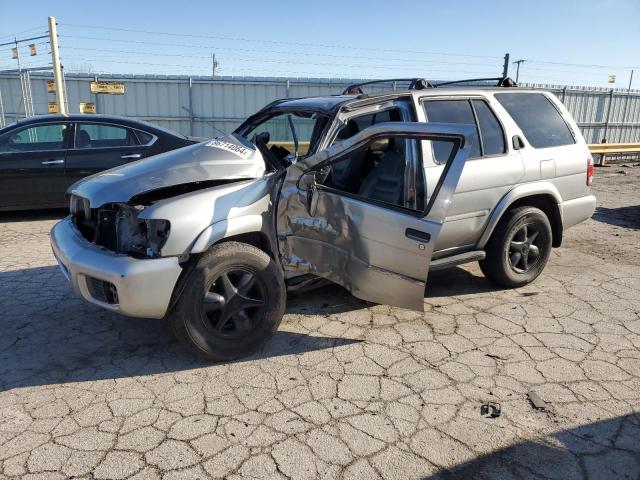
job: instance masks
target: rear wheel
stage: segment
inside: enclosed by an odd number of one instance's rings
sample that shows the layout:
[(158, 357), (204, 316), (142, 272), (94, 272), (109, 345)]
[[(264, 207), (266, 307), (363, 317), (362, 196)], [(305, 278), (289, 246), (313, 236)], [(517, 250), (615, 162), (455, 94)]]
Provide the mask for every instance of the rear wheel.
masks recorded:
[(229, 360), (249, 354), (261, 346), (278, 327), (284, 313), (286, 298), (286, 292), (283, 277), (275, 262), (264, 252), (250, 245), (236, 242), (225, 242), (214, 246), (199, 259), (188, 275), (183, 292), (168, 318), (173, 331), (180, 341), (198, 354), (212, 360)]
[(552, 233), (550, 223), (543, 211), (533, 207), (519, 207), (507, 212), (494, 232), (486, 248), (486, 258), (480, 262), (480, 267), (485, 276), (500, 285), (511, 288), (523, 286), (533, 281), (543, 270), (548, 260), (552, 246)]

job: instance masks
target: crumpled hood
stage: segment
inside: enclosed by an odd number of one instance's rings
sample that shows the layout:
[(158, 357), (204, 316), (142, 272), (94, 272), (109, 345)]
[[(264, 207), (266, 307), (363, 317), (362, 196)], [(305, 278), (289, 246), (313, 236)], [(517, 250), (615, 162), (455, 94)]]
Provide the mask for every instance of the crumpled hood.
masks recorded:
[(81, 196), (89, 200), (91, 208), (96, 208), (108, 203), (128, 201), (133, 196), (161, 188), (200, 181), (215, 180), (248, 179), (259, 178), (265, 174), (265, 164), (261, 154), (254, 144), (235, 134), (222, 137), (164, 153), (101, 172), (78, 181), (69, 188), (68, 192)]

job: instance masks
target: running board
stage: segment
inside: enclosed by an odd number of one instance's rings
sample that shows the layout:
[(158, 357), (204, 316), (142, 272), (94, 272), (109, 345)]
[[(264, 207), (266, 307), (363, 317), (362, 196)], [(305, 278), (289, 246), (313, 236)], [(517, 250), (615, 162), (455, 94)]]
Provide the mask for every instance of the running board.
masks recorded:
[(431, 261), (429, 271), (436, 271), (456, 266), (462, 264), (482, 260), (486, 257), (485, 251), (471, 251)]

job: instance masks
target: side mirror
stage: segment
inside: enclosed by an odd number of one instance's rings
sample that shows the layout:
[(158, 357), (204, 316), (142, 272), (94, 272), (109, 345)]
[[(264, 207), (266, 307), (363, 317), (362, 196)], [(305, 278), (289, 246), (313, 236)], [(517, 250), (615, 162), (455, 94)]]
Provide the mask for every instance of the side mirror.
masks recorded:
[(512, 145), (514, 150), (519, 150), (525, 147), (525, 145), (523, 139), (518, 135), (514, 135), (512, 138)]

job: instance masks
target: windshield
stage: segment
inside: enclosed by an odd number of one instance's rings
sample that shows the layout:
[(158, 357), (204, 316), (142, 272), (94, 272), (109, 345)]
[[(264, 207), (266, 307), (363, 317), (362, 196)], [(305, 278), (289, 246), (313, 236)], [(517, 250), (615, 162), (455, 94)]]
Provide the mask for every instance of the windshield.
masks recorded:
[(312, 152), (324, 122), (320, 120), (325, 117), (322, 117), (315, 113), (304, 113), (293, 112), (274, 115), (267, 118), (246, 132), (243, 136), (254, 143), (258, 140), (264, 143), (272, 154), (281, 160), (291, 155), (295, 158), (305, 156)]

